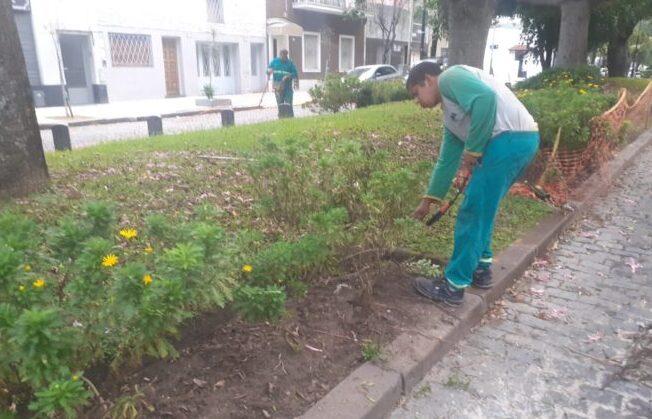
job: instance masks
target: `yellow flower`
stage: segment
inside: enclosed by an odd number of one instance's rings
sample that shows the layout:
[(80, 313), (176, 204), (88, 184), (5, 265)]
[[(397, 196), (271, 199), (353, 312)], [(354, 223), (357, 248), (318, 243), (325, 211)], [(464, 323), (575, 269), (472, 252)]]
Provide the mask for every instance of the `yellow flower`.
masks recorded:
[(72, 377), (72, 381), (77, 381), (79, 380), (79, 376), (77, 375), (73, 375)]
[(252, 266), (247, 264), (242, 267), (242, 271), (245, 273), (249, 273), (253, 271), (253, 267)]
[(107, 267), (112, 267), (116, 265), (119, 261), (119, 257), (113, 254), (109, 254), (109, 255), (104, 256), (102, 260), (102, 266)]
[(147, 245), (144, 249), (144, 252), (147, 254), (152, 254), (154, 251), (153, 247), (151, 245)]
[(20, 285), (18, 289), (20, 290), (18, 291), (24, 292), (25, 290), (25, 286), (21, 285)]
[(119, 234), (123, 237), (128, 240), (133, 238), (137, 237), (138, 234), (136, 229), (130, 228), (126, 228), (128, 229), (123, 229), (119, 231)]
[(27, 265), (24, 265), (24, 272), (31, 272), (32, 270), (31, 266), (29, 264), (25, 264)]
[(146, 286), (152, 283), (153, 280), (151, 275), (149, 274), (145, 274), (142, 280), (144, 285)]
[(579, 89), (578, 93), (581, 95), (585, 95), (587, 92), (587, 91), (583, 89)]
[(42, 278), (38, 278), (40, 279), (35, 280), (32, 285), (36, 288), (42, 288), (45, 286), (45, 282)]

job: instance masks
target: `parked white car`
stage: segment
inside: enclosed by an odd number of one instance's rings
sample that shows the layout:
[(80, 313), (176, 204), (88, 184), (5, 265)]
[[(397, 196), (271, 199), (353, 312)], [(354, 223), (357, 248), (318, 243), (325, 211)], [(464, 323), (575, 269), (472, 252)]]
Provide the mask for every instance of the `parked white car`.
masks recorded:
[(361, 81), (383, 81), (387, 80), (400, 79), (402, 76), (396, 68), (390, 65), (386, 65), (371, 65), (355, 67), (347, 72), (347, 76), (357, 77)]

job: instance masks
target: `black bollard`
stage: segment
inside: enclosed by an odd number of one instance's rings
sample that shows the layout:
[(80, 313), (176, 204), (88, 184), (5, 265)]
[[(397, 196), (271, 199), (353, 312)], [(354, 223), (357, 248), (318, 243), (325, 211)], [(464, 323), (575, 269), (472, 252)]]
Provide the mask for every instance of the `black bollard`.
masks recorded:
[(62, 151), (71, 150), (71, 142), (69, 129), (67, 125), (54, 125), (51, 129), (53, 138), (54, 146), (55, 150)]
[(227, 109), (228, 110), (223, 110), (220, 112), (221, 116), (222, 127), (233, 126), (235, 125), (234, 112), (233, 110)]
[(153, 136), (162, 135), (163, 131), (162, 120), (160, 116), (149, 116), (145, 118), (147, 123), (148, 133), (149, 136)]

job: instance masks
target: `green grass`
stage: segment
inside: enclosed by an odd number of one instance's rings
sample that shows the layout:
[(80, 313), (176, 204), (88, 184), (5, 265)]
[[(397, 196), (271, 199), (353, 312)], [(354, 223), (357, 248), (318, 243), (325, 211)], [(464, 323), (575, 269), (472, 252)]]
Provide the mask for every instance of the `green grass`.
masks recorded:
[[(49, 225), (89, 200), (106, 200), (115, 202), (124, 222), (139, 228), (146, 214), (161, 213), (181, 219), (192, 219), (201, 205), (216, 208), (222, 215), (223, 227), (234, 232), (243, 229), (264, 231), (270, 239), (286, 235), (282, 228), (259, 216), (252, 201), (251, 186), (256, 180), (247, 175), (247, 161), (223, 161), (206, 159), (202, 156), (238, 156), (246, 158), (256, 157), (263, 137), (280, 140), (305, 138), (316, 141), (333, 137), (357, 139), (389, 153), (398, 166), (423, 162), (420, 174), (424, 190), (430, 176), (430, 167), (436, 158), (441, 138), (441, 114), (439, 110), (423, 110), (410, 102), (380, 105), (340, 114), (279, 121), (215, 130), (109, 143), (70, 152), (53, 152), (46, 155), (52, 179), (50, 191), (10, 203), (0, 204), (0, 208), (15, 208)], [(440, 258), (447, 258), (452, 251), (454, 210), (431, 229), (409, 219), (401, 221), (393, 231), (387, 231), (389, 242)], [(550, 211), (547, 207), (535, 201), (510, 197), (504, 202), (495, 231), (495, 250), (501, 250)], [(406, 207), (416, 207), (421, 190), (417, 190), (405, 203)]]
[(606, 84), (612, 87), (619, 88), (626, 88), (630, 93), (636, 97), (643, 92), (651, 80), (649, 79), (637, 79), (622, 77), (612, 77), (606, 79)]

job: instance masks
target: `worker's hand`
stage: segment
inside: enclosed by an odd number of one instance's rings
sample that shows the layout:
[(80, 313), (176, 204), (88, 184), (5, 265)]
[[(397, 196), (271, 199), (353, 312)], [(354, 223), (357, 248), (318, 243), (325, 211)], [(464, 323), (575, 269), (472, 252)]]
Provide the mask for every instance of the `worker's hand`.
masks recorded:
[(418, 220), (422, 220), (430, 213), (430, 209), (431, 205), (433, 202), (432, 200), (427, 198), (423, 198), (420, 204), (417, 208), (411, 215), (412, 218)]
[(462, 166), (458, 172), (454, 180), (454, 186), (459, 190), (463, 190), (466, 186), (468, 182), (471, 175), (471, 171), (467, 168), (463, 166)]
[(454, 185), (457, 189), (462, 190), (465, 188), (471, 176), (472, 172), (478, 161), (479, 157), (465, 152), (463, 155), (462, 162), (459, 170), (454, 182)]
[(285, 81), (289, 80), (291, 76), (289, 75), (285, 75), (282, 80)]

